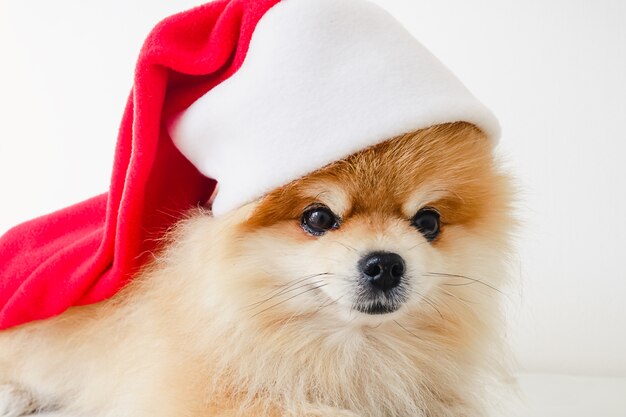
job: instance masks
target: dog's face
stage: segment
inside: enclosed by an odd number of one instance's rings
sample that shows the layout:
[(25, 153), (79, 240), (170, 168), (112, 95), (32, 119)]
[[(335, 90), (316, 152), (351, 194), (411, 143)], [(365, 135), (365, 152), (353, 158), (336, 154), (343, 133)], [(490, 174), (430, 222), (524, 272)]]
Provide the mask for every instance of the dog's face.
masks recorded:
[(500, 171), (492, 153), (492, 144), (477, 128), (465, 123), (441, 125), (393, 139), (316, 171), (226, 215), (215, 218), (202, 213), (184, 222), (166, 257), (165, 279), (174, 289), (165, 292), (173, 307), (167, 309), (174, 329), (182, 322), (193, 324), (189, 336), (216, 365), (209, 373), (217, 388), (229, 380), (234, 391), (245, 385), (250, 402), (263, 395), (300, 402), (318, 401), (353, 410), (364, 416), (399, 415), (477, 415), (481, 376), (486, 369), (494, 370), (500, 365), (500, 293), (504, 283), (510, 226), (509, 181)]
[(277, 320), (326, 317), (334, 324), (373, 325), (406, 317), (439, 317), (455, 309), (454, 304), (476, 302), (496, 295), (510, 220), (508, 183), (494, 163), (490, 141), (477, 129), (465, 122), (438, 126), (391, 140), (342, 160), (272, 192), (256, 203), (244, 208), (223, 258), (224, 288), (219, 290), (222, 296), (242, 300), (250, 314), (270, 317)]

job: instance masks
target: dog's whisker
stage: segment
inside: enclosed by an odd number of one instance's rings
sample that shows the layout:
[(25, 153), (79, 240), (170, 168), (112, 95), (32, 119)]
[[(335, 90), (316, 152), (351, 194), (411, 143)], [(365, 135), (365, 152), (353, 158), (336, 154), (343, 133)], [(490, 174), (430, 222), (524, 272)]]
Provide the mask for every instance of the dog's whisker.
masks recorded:
[(321, 306), (316, 310), (314, 314), (318, 313), (323, 309), (331, 305), (337, 304), (338, 302), (346, 296), (351, 293), (351, 290), (346, 290), (342, 295), (335, 299), (328, 297), (328, 300), (321, 304)]
[(475, 304), (477, 303), (462, 298), (445, 289), (438, 286), (439, 290), (441, 290), (445, 296), (446, 295), (447, 295), (453, 298), (467, 306), (469, 308), (473, 307), (469, 304)]
[(327, 285), (329, 285), (325, 283), (323, 283), (307, 289), (304, 291), (299, 293), (279, 302), (272, 305), (256, 313), (252, 316), (252, 318), (267, 311), (280, 305), (286, 302), (302, 295), (311, 291), (319, 289)]
[(275, 296), (280, 295), (288, 291), (294, 286), (310, 279), (318, 278), (324, 276), (328, 276), (332, 274), (326, 273), (321, 273), (319, 274), (315, 274), (307, 276), (302, 279), (299, 279), (294, 282), (289, 283), (288, 285), (284, 285), (279, 288), (281, 288), (277, 293), (272, 296)]
[(381, 320), (376, 326), (370, 327), (372, 329), (376, 329), (380, 327), (383, 323)]
[(336, 304), (342, 297), (337, 298), (339, 299), (333, 299), (329, 297), (328, 300), (324, 301), (318, 308), (315, 312), (315, 313), (313, 314), (318, 313), (325, 308), (333, 304)]
[(428, 241), (424, 241), (422, 242), (421, 242), (409, 248), (408, 247), (408, 251), (410, 251), (417, 248), (418, 247), (427, 243), (429, 243)]
[(453, 287), (457, 287), (468, 286), (477, 283), (476, 281), (470, 281), (472, 282), (458, 283), (445, 283), (441, 284), (444, 285)]
[(311, 285), (317, 285), (326, 282), (323, 280), (316, 280), (314, 281), (301, 282), (300, 285), (294, 286), (288, 289), (286, 289), (267, 298), (258, 302), (245, 306), (249, 310), (258, 307), (282, 295), (294, 292)]
[(330, 243), (335, 243), (340, 245), (346, 248), (347, 249), (358, 253), (359, 251), (355, 248), (346, 244), (343, 243), (335, 240)]
[(414, 289), (411, 289), (411, 291), (419, 296), (421, 300), (425, 302), (435, 310), (443, 321), (445, 319), (443, 315), (439, 309), (431, 299), (420, 292)]
[(316, 285), (325, 281), (323, 280), (306, 281), (308, 280), (324, 276), (325, 277), (335, 277), (348, 279), (353, 278), (346, 275), (327, 272), (322, 273), (313, 274), (298, 278), (282, 285), (278, 286), (279, 290), (272, 294), (261, 300), (247, 305), (245, 309), (249, 310), (260, 306), (282, 295), (296, 291), (308, 285)]
[(308, 314), (309, 319), (310, 318), (321, 312), (324, 309), (332, 305), (334, 305), (338, 303), (343, 297), (344, 296), (342, 296), (335, 299), (329, 298), (321, 303), (319, 307), (313, 312)]
[(505, 295), (502, 291), (490, 284), (483, 281), (479, 279), (462, 275), (456, 274), (436, 272), (428, 272), (423, 275), (433, 277), (447, 277), (465, 279), (471, 281), (470, 283), (464, 283), (460, 284), (448, 283), (442, 284), (449, 286), (460, 286), (469, 285), (472, 283), (478, 283), (499, 293)]
[(267, 298), (248, 305), (245, 307), (252, 307), (257, 306), (266, 302), (277, 296), (278, 296), (290, 291), (289, 289), (304, 281), (322, 276), (332, 275), (329, 273), (320, 273), (316, 274), (313, 274), (291, 280), (288, 282), (279, 286), (278, 285), (278, 290), (268, 296), (266, 293)]
[(428, 297), (424, 297), (423, 300), (436, 310), (441, 319), (445, 321), (446, 320), (444, 316), (440, 310), (432, 299)]
[(409, 334), (413, 336), (419, 340), (422, 341), (423, 339), (421, 338), (401, 324), (396, 320), (394, 319), (393, 321), (402, 329)]

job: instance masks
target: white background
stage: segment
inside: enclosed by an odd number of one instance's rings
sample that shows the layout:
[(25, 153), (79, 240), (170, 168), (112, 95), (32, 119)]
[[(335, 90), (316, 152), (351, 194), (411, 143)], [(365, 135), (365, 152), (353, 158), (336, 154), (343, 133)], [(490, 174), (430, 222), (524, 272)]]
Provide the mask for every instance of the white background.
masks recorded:
[[(519, 237), (520, 252), (515, 262), (522, 287), (507, 291), (511, 300), (511, 336), (523, 370), (589, 375), (626, 376), (626, 160), (626, 2), (619, 0), (524, 0), (440, 0), (436, 1), (378, 0), (453, 71), (500, 118), (503, 132), (500, 149), (520, 184), (520, 214), (525, 221)], [(132, 81), (134, 63), (142, 41), (155, 22), (172, 13), (200, 3), (192, 0), (40, 1), (0, 0), (0, 233), (16, 223), (90, 197), (107, 189), (118, 124)]]

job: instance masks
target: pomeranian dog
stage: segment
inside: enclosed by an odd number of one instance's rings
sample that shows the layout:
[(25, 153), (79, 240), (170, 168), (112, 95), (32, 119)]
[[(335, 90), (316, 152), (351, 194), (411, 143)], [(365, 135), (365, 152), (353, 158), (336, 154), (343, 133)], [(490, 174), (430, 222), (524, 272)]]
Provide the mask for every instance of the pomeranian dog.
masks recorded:
[(507, 374), (503, 365), (502, 288), (506, 284), (511, 226), (511, 184), (494, 156), (492, 142), (472, 124), (460, 122), (435, 126), (392, 139), (322, 168), (226, 215), (214, 218), (208, 210), (193, 209), (168, 237), (163, 251), (118, 296), (98, 304), (73, 308), (58, 317), (0, 332), (0, 416), (20, 416), (41, 408), (57, 408), (67, 415), (109, 416), (322, 417), (485, 417), (488, 385)]

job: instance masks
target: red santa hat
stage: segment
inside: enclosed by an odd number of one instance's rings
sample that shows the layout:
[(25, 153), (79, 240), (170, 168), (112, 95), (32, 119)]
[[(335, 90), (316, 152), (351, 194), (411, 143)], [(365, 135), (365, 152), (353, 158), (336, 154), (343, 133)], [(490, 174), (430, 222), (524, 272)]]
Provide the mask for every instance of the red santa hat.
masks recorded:
[(218, 216), (262, 196), (267, 192), (359, 150), (398, 135), (444, 122), (467, 121), (479, 127), (496, 142), (499, 132), (497, 120), (466, 88), (389, 14), (365, 0), (219, 0), (163, 20), (149, 35), (139, 55), (133, 89), (121, 125), (109, 192), (76, 205), (15, 227), (0, 239), (0, 329), (54, 316), (73, 306), (97, 302), (113, 296), (158, 249), (157, 241), (189, 208), (206, 202), (220, 183), (213, 205), (213, 212)]

